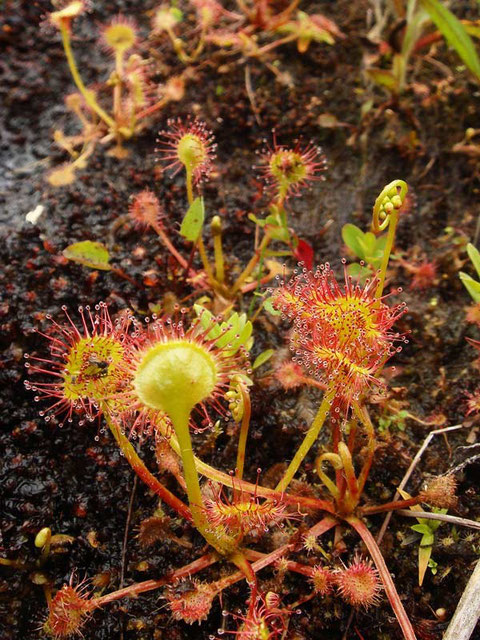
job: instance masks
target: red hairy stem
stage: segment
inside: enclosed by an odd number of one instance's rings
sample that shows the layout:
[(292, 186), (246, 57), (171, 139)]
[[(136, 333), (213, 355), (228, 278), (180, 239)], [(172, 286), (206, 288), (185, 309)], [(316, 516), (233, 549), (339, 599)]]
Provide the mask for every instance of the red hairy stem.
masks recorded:
[[(357, 421), (355, 417), (356, 416), (352, 416), (349, 422), (349, 426), (348, 449), (353, 459), (353, 456), (357, 431)], [(340, 503), (344, 498), (346, 489), (346, 485), (342, 476), (342, 482), (339, 487), (337, 480), (337, 485), (340, 489)], [(356, 490), (358, 490), (358, 483), (356, 483)]]
[(163, 98), (154, 104), (143, 110), (136, 115), (136, 121), (140, 120), (154, 113), (168, 104), (168, 99)]
[[(309, 566), (290, 560), (286, 562), (286, 569), (310, 578), (314, 575), (314, 567)], [(249, 551), (248, 555), (251, 560), (259, 560), (266, 556), (260, 552), (251, 550), (253, 551)]]
[(429, 34), (423, 37), (418, 39), (413, 48), (413, 53), (416, 53), (422, 49), (438, 41), (442, 40), (444, 36), (438, 31)]
[(388, 569), (382, 554), (374, 538), (363, 521), (356, 517), (352, 516), (345, 519), (354, 528), (365, 544), (373, 560), (381, 578), (388, 598), (402, 630), (405, 640), (417, 640), (413, 628), (404, 608)]
[(304, 565), (295, 561), (288, 561), (286, 566), (288, 570), (293, 572), (298, 573), (307, 577), (310, 578), (314, 575), (314, 568), (306, 565)]
[(281, 12), (275, 16), (272, 17), (268, 23), (268, 29), (272, 31), (276, 29), (280, 26), (284, 24), (289, 20), (292, 13), (296, 9), (300, 2), (300, 0), (292, 0), (292, 2)]
[[(293, 551), (295, 547), (295, 543), (288, 543), (268, 554), (263, 554), (254, 550), (244, 549), (243, 553), (245, 557), (251, 560), (256, 560), (251, 564), (251, 569), (255, 574), (262, 569), (274, 563), (288, 552)], [(214, 584), (218, 594), (219, 592), (246, 578), (244, 571), (238, 571), (219, 580)], [(322, 532), (326, 532), (338, 523), (336, 520), (328, 516), (311, 528), (310, 531), (316, 530), (318, 535)], [(295, 570), (303, 565), (294, 562), (291, 569)], [(310, 575), (307, 573), (308, 567), (301, 571), (305, 575)], [(185, 569), (192, 565), (187, 565)], [(174, 572), (175, 577), (178, 572)], [(146, 581), (150, 583), (155, 581)]]
[(325, 517), (308, 530), (307, 536), (313, 536), (316, 538), (329, 530), (334, 526), (338, 524), (337, 520), (329, 516), (325, 516)]
[[(290, 544), (286, 544), (269, 554), (264, 554), (251, 565), (252, 571), (256, 573), (262, 569), (272, 564), (289, 551), (293, 549), (294, 545)], [(245, 578), (245, 575), (243, 571), (238, 571), (217, 581), (215, 584), (216, 589), (218, 593)], [(249, 550), (244, 550), (245, 556), (252, 559), (258, 558), (257, 552)]]
[(168, 574), (163, 578), (156, 580), (149, 580), (137, 583), (110, 593), (100, 597), (91, 600), (93, 607), (97, 608), (121, 598), (126, 597), (134, 597), (142, 593), (156, 589), (197, 573), (218, 561), (219, 557), (215, 552), (211, 552), (204, 555), (187, 565), (179, 569)]
[[(185, 259), (176, 249), (173, 245), (163, 229), (160, 224), (154, 226), (155, 231), (164, 245), (181, 266), (187, 271), (189, 269), (189, 265)], [(195, 275), (195, 272), (192, 273)]]
[(421, 502), (421, 498), (418, 496), (403, 500), (398, 500), (385, 503), (381, 505), (377, 505), (367, 506), (360, 509), (361, 513), (366, 515), (370, 515), (399, 509), (403, 509), (408, 507), (417, 505)]
[[(265, 561), (271, 558), (274, 553), (277, 558), (282, 556), (283, 552), (279, 557), (278, 553), (282, 549), (285, 553), (290, 550), (294, 550), (294, 545), (290, 544), (286, 544), (270, 554), (264, 554), (255, 550), (245, 549), (244, 551), (247, 558), (256, 561), (252, 566), (256, 569), (260, 565), (260, 561)], [(309, 529), (305, 535), (309, 537), (314, 536), (315, 538), (325, 533), (338, 524), (338, 521), (330, 516), (326, 516), (315, 525)], [(313, 568), (293, 561), (288, 561), (288, 569), (295, 571), (304, 575), (310, 576), (313, 571)]]
[(107, 417), (107, 423), (119, 447), (124, 454), (125, 458), (139, 478), (157, 494), (160, 498), (180, 515), (188, 521), (192, 523), (192, 516), (188, 507), (177, 497), (166, 488), (147, 468), (136, 452), (133, 446), (129, 440), (115, 423)]
[(265, 275), (267, 276), (263, 276), (260, 280), (257, 280), (246, 285), (243, 285), (240, 289), (241, 294), (248, 293), (248, 292), (253, 291), (258, 288), (259, 284), (260, 285), (266, 284), (272, 280), (274, 276), (272, 275)]

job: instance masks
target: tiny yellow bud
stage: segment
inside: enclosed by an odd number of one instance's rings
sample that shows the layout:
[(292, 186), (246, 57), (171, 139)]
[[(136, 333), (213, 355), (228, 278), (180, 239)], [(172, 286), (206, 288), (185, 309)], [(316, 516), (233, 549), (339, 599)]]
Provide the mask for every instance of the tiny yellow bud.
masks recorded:
[(391, 199), (391, 201), (392, 205), (397, 209), (399, 209), (402, 205), (403, 203), (401, 198), (398, 194)]
[(212, 236), (217, 236), (221, 234), (222, 230), (222, 227), (221, 218), (217, 215), (212, 218), (211, 225)]

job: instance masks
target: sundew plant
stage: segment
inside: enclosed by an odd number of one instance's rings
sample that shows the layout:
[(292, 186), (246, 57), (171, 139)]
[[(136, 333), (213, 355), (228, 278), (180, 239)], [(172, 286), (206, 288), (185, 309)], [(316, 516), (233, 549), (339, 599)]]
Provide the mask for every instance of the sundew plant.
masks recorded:
[[(387, 269), (397, 226), (407, 195), (407, 184), (397, 179), (383, 189), (373, 207), (372, 232), (387, 231), (380, 271), (363, 283), (348, 275), (345, 263), (340, 273), (327, 263), (311, 269), (301, 265), (289, 276), (279, 276), (267, 291), (270, 312), (281, 316), (290, 327), (286, 335), (292, 356), (277, 375), (286, 389), (312, 384), (323, 393), (317, 412), (304, 437), (292, 442), (292, 453), (274, 487), (263, 485), (261, 470), (252, 484), (243, 478), (251, 472), (248, 458), (251, 403), (257, 389), (249, 351), (256, 331), (250, 320), (228, 308), (218, 317), (200, 305), (173, 308), (173, 313), (139, 319), (127, 308), (113, 316), (105, 303), (79, 308), (77, 315), (64, 308), (65, 318), (48, 318), (48, 326), (40, 332), (45, 341), (42, 352), (25, 355), (30, 380), (25, 384), (40, 404), (43, 418), (60, 424), (89, 420), (109, 429), (126, 460), (142, 481), (158, 496), (162, 513), (143, 522), (140, 533), (147, 540), (169, 530), (170, 518), (179, 518), (189, 524), (190, 537), (202, 536), (205, 548), (190, 563), (166, 574), (99, 595), (87, 581), (71, 580), (50, 597), (44, 631), (55, 638), (67, 638), (82, 630), (97, 609), (119, 599), (160, 589), (174, 619), (190, 624), (206, 621), (215, 600), (234, 583), (245, 580), (249, 590), (243, 613), (232, 615), (221, 633), (259, 639), (284, 637), (302, 598), (287, 602), (264, 584), (263, 570), (271, 566), (281, 577), (292, 571), (305, 577), (305, 601), (316, 597), (330, 604), (337, 597), (360, 611), (374, 607), (387, 596), (405, 638), (417, 637), (379, 547), (369, 530), (368, 515), (423, 503), (439, 507), (452, 500), (453, 482), (446, 492), (425, 489), (420, 495), (384, 505), (365, 505), (370, 471), (375, 457), (377, 429), (368, 412), (369, 398), (386, 384), (381, 370), (408, 340), (403, 320), (406, 309), (399, 289), (384, 293)], [(290, 233), (285, 206), (291, 191), (296, 196), (307, 181), (316, 178), (322, 163), (314, 146), (287, 148), (276, 144), (262, 164), (272, 186), (271, 222), (263, 226), (264, 236), (250, 263), (232, 285), (221, 274), (218, 245), (215, 266), (211, 265), (201, 238), (201, 224), (193, 243), (200, 253), (211, 292), (237, 303), (242, 284), (253, 277), (261, 282), (261, 260), (269, 242), (287, 239)], [(197, 201), (194, 189), (211, 168), (214, 146), (211, 136), (202, 124), (174, 122), (161, 137), (160, 154), (176, 172), (185, 168), (188, 200), (187, 224)], [(233, 471), (205, 463), (196, 453), (194, 443), (228, 419), (239, 425), (236, 465)], [(354, 530), (366, 546), (367, 555), (359, 554), (355, 543), (350, 552), (350, 562), (339, 564), (332, 555), (321, 551), (324, 537), (333, 529), (341, 536), (346, 527)], [(136, 196), (130, 214), (141, 225), (153, 227), (166, 242), (159, 204), (151, 191)], [(155, 448), (160, 469), (169, 469), (179, 484), (173, 492), (145, 463), (141, 450), (150, 444)], [(317, 449), (321, 429), (329, 429), (328, 448)], [(208, 579), (208, 566), (222, 564), (221, 578)], [(317, 554), (314, 562), (305, 562), (304, 552)], [(173, 248), (187, 269), (194, 268)], [(307, 459), (311, 471), (304, 475)]]

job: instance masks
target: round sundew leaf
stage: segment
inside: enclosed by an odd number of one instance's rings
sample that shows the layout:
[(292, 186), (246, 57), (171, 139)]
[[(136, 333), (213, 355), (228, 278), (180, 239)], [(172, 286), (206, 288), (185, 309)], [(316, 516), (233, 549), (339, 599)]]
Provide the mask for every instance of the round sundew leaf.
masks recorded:
[(105, 270), (111, 270), (111, 265), (109, 264), (110, 256), (108, 249), (101, 243), (87, 240), (71, 244), (63, 250), (63, 256), (70, 260), (94, 269)]

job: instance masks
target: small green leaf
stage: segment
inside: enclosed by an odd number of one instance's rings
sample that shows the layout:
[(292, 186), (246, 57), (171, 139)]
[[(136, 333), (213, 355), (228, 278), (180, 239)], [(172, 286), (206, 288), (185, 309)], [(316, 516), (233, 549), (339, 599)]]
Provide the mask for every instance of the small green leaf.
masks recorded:
[(63, 256), (72, 261), (94, 269), (105, 270), (111, 270), (111, 266), (109, 263), (110, 256), (107, 248), (101, 243), (87, 240), (71, 244), (63, 250)]
[(274, 239), (279, 240), (284, 242), (288, 242), (289, 238), (289, 233), (287, 228), (282, 225), (282, 221), (280, 220), (278, 215), (269, 214), (265, 220), (265, 227), (268, 231), (269, 235)]
[(470, 295), (474, 302), (476, 303), (480, 302), (480, 282), (476, 281), (469, 275), (463, 272), (459, 272), (459, 276)]
[(428, 13), (431, 19), (450, 45), (454, 48), (461, 59), (469, 69), (476, 77), (480, 82), (480, 61), (474, 45), (470, 37), (462, 24), (451, 11), (438, 0), (420, 0), (420, 4)]
[(468, 243), (467, 248), (467, 252), (470, 259), (476, 270), (478, 275), (480, 276), (480, 253), (476, 247), (471, 243)]
[(203, 226), (205, 217), (205, 213), (203, 197), (197, 197), (190, 206), (182, 222), (180, 230), (181, 235), (191, 242), (196, 242), (201, 233)]
[(256, 369), (265, 363), (271, 358), (274, 353), (274, 349), (267, 349), (258, 355), (253, 364), (252, 369)]
[(411, 529), (416, 532), (420, 533), (424, 536), (431, 536), (432, 532), (430, 528), (427, 524), (418, 524), (411, 526)]
[(212, 339), (216, 338), (221, 335), (222, 331), (219, 325), (211, 312), (207, 309), (201, 305), (195, 303), (194, 310), (198, 317), (200, 321), (201, 325), (205, 330), (209, 329), (208, 338)]
[(364, 259), (362, 243), (362, 239), (364, 235), (363, 231), (354, 224), (349, 223), (344, 225), (341, 232), (342, 238), (344, 242), (347, 246), (359, 259)]
[(363, 254), (362, 258), (368, 261), (367, 257), (375, 252), (376, 244), (376, 236), (371, 232), (365, 232), (359, 240), (362, 248)]
[(253, 213), (249, 213), (251, 214), (248, 214), (248, 218), (256, 224), (262, 228), (265, 226), (266, 222), (266, 220), (264, 220), (257, 218)]
[(431, 557), (432, 551), (432, 546), (425, 547), (419, 547), (418, 554), (418, 582), (419, 586), (422, 586), (425, 574)]
[(183, 18), (183, 13), (179, 8), (175, 7), (171, 7), (170, 10), (170, 12), (179, 23)]
[(198, 304), (194, 304), (194, 309), (202, 327), (208, 331), (207, 338), (215, 341), (215, 346), (222, 349), (227, 347), (225, 354), (234, 354), (242, 347), (249, 351), (253, 343), (251, 336), (253, 329), (253, 325), (247, 318), (245, 312), (240, 315), (236, 312), (231, 315), (227, 320), (220, 323), (209, 310)]
[(438, 563), (432, 558), (430, 558), (428, 562), (428, 568), (430, 568), (432, 574), (435, 575), (437, 574), (438, 570)]

